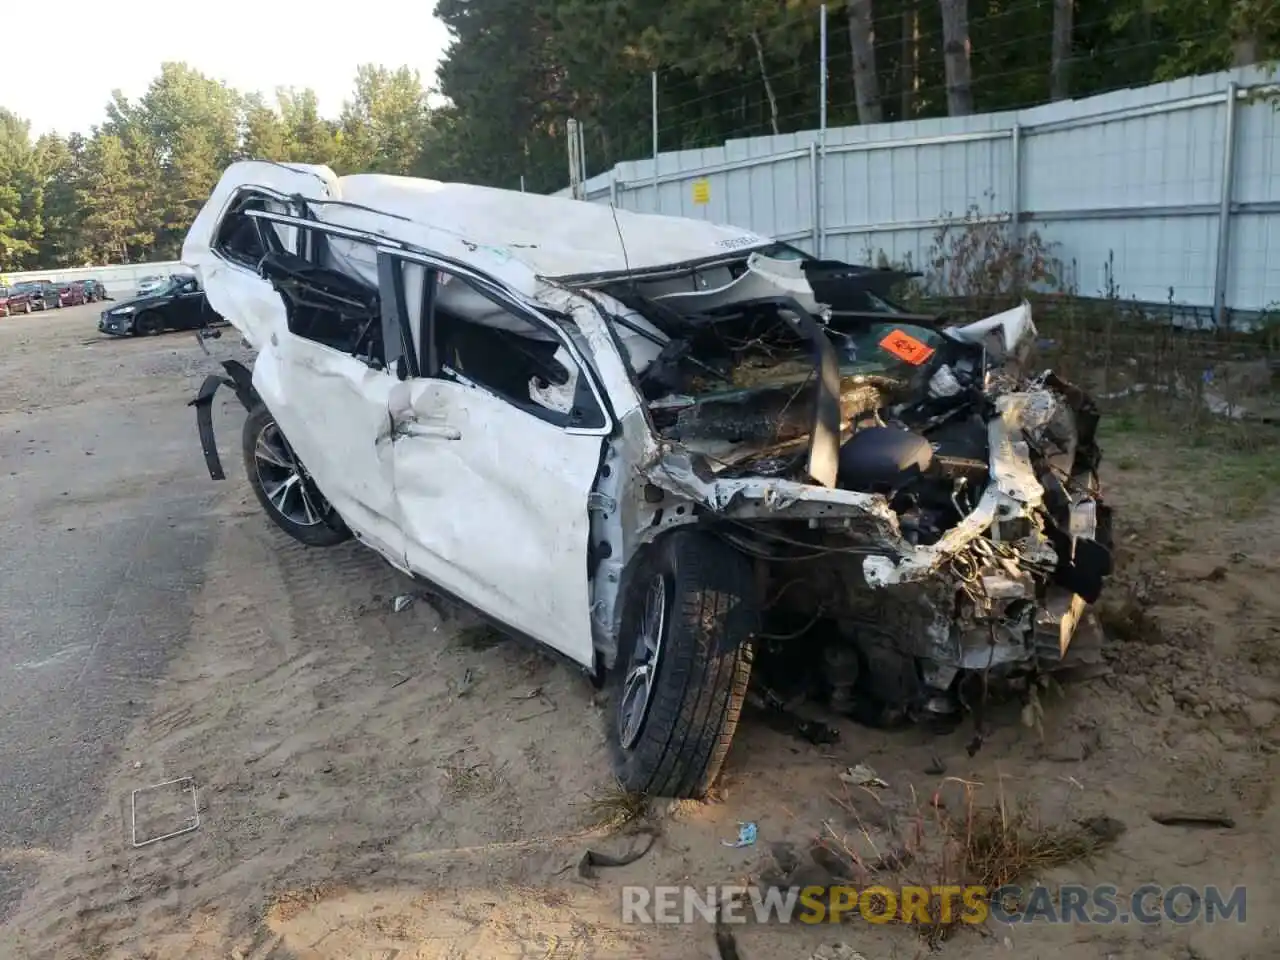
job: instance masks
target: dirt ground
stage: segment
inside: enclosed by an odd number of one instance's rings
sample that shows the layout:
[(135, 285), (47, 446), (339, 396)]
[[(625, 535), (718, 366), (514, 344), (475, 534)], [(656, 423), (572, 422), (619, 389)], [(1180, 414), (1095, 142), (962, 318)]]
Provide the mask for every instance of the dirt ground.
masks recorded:
[[(601, 711), (586, 680), (538, 652), (476, 630), (468, 613), (434, 601), (357, 545), (307, 551), (264, 522), (235, 455), (241, 414), (228, 397), (217, 414), (229, 479), (211, 488), (218, 533), (193, 602), (191, 632), (119, 751), (94, 815), (65, 848), (27, 851), (40, 872), (0, 934), (0, 956), (20, 958), (212, 958), (325, 960), (435, 958), (704, 958), (716, 956), (712, 926), (630, 926), (619, 919), (622, 885), (739, 883), (767, 871), (785, 842), (804, 852), (816, 837), (842, 837), (856, 850), (888, 842), (934, 805), (961, 811), (960, 778), (1023, 803), (1047, 822), (1105, 815), (1124, 823), (1123, 834), (1093, 859), (1056, 868), (1041, 878), (1053, 882), (1248, 886), (1247, 923), (961, 928), (938, 949), (953, 960), (1003, 954), (1025, 958), (1275, 958), (1280, 923), (1266, 909), (1280, 893), (1280, 805), (1274, 795), (1280, 734), (1280, 523), (1267, 466), (1245, 454), (1179, 453), (1181, 444), (1133, 429), (1109, 429), (1105, 478), (1123, 544), (1107, 607), (1109, 676), (1073, 683), (1047, 699), (1040, 732), (1020, 724), (1017, 710), (997, 711), (983, 749), (969, 757), (970, 725), (944, 735), (843, 726), (838, 744), (816, 747), (747, 716), (740, 728), (715, 800), (660, 811), (658, 841), (641, 859), (584, 880), (575, 867), (586, 848), (622, 853), (639, 840), (602, 829), (596, 799), (611, 794)], [(179, 401), (212, 365), (188, 336), (128, 342), (65, 367), (41, 359), (86, 335), (56, 315), (41, 323), (0, 321), (0, 352), (24, 337), (25, 385), (0, 384), (4, 412), (32, 403), (79, 405), (79, 416), (105, 415), (81, 401), (105, 391), (124, 396), (147, 376), (158, 343), (184, 357), (158, 388), (173, 392), (173, 418), (194, 419)], [(808, 959), (821, 944), (845, 943), (869, 959), (924, 956), (930, 949), (913, 929), (854, 921), (835, 926), (747, 925), (734, 930), (741, 958)], [(136, 848), (131, 843), (131, 791), (181, 776), (195, 779), (200, 826), (183, 835)], [(182, 796), (138, 798), (138, 829), (163, 833), (185, 825)], [(1150, 819), (1156, 810), (1226, 811), (1234, 827), (1163, 826)], [(870, 765), (889, 786), (869, 792), (842, 784), (837, 775), (858, 762)], [(740, 820), (758, 824), (756, 844), (732, 849)], [(397, 614), (392, 599), (407, 592), (418, 598)], [(190, 456), (200, 457), (192, 424)]]

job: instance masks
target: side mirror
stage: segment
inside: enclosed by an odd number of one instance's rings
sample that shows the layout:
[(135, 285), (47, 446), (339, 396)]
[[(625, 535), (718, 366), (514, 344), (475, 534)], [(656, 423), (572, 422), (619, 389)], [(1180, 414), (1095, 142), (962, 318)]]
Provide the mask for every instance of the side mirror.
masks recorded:
[(406, 357), (403, 353), (397, 357), (395, 364), (395, 374), (398, 380), (403, 382), (408, 379), (409, 371)]

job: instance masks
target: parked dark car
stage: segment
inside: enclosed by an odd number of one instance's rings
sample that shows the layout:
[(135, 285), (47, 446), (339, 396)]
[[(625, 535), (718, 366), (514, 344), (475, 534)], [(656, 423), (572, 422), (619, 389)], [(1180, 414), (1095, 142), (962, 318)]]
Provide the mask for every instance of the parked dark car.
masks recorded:
[(30, 297), (30, 302), (33, 310), (45, 310), (62, 306), (59, 287), (51, 282), (46, 280), (21, 281), (13, 286), (15, 290), (28, 293)]
[(158, 334), (166, 330), (200, 329), (222, 319), (210, 305), (197, 279), (191, 276), (175, 276), (170, 278), (168, 284), (146, 296), (136, 298), (114, 306), (102, 312), (98, 325), (99, 331), (117, 336)]
[(105, 287), (101, 281), (94, 279), (87, 279), (82, 281), (76, 281), (83, 286), (86, 302), (92, 303), (98, 301), (110, 299), (107, 295)]
[(31, 313), (33, 308), (31, 292), (13, 287), (0, 286), (0, 317), (5, 317), (15, 314), (24, 314)]

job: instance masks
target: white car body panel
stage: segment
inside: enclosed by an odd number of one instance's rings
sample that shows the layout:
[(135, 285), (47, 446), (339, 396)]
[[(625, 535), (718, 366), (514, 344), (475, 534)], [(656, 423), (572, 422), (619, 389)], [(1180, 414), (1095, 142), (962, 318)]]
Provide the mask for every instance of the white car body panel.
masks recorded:
[(474, 606), (586, 666), (593, 660), (587, 550), (589, 534), (588, 501), (600, 462), (602, 437), (570, 433), (520, 410), (481, 388), (439, 379), (417, 379), (397, 385), (390, 413), (402, 434), (394, 444), (396, 500), (401, 509), (408, 567)]
[(254, 349), (261, 350), (272, 329), (287, 329), (283, 306), (279, 296), (265, 279), (227, 262), (213, 252), (214, 234), (228, 206), (243, 187), (251, 186), (286, 197), (296, 195), (315, 200), (329, 199), (335, 194), (337, 178), (327, 167), (301, 164), (286, 164), (243, 160), (226, 171), (193, 222), (184, 241), (181, 260), (200, 277), (211, 307), (219, 315), (230, 320)]
[(405, 547), (399, 508), (395, 498), (393, 463), (389, 434), (388, 405), (396, 380), (326, 346), (291, 335), (287, 330), (272, 333), (254, 366), (254, 385), (321, 491), (357, 535), (399, 569), (405, 569)]
[[(421, 245), (474, 264), (476, 268), (502, 276), (488, 264), (516, 262), (535, 276), (552, 279), (599, 274), (624, 274), (771, 245), (772, 239), (734, 227), (676, 217), (636, 213), (591, 203), (567, 204), (563, 198), (484, 187), (404, 177), (365, 174), (340, 178), (341, 199), (377, 211), (394, 211), (406, 220), (395, 225), (396, 235), (409, 240), (414, 229), (436, 233), (440, 239)], [(340, 216), (357, 218), (361, 211), (349, 209)]]

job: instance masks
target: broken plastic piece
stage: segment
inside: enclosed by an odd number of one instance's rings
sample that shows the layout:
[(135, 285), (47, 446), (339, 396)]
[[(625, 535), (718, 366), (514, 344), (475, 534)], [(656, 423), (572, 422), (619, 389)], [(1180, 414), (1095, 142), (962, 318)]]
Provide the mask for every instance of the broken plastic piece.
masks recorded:
[(722, 844), (727, 847), (736, 848), (751, 846), (755, 844), (757, 837), (757, 825), (753, 822), (738, 822), (739, 829), (738, 836), (736, 841), (722, 841)]
[(412, 595), (405, 594), (395, 597), (393, 604), (394, 613), (400, 613), (411, 605), (414, 599)]
[(874, 787), (889, 787), (888, 783), (879, 777), (874, 770), (867, 765), (860, 763), (843, 773), (839, 774), (839, 779), (844, 783), (855, 786)]
[(597, 867), (613, 867), (629, 865), (647, 854), (657, 840), (657, 829), (644, 825), (635, 831), (636, 836), (646, 836), (648, 841), (624, 856), (614, 856), (589, 849), (585, 851), (578, 863), (578, 875), (585, 879), (595, 879)]

